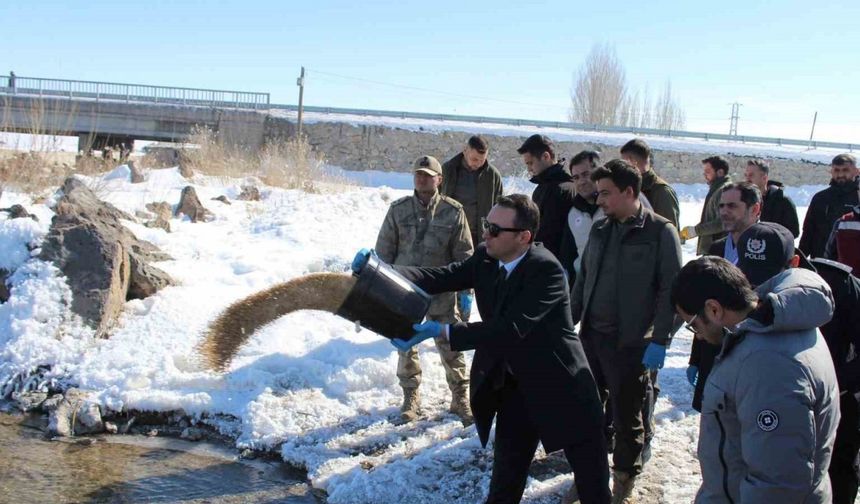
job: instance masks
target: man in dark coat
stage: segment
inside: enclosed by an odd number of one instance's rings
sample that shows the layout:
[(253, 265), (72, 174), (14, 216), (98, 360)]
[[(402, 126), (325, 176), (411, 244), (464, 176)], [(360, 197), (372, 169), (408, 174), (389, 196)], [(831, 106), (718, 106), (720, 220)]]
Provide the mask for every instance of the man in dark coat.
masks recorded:
[(668, 220), (679, 230), (679, 202), (676, 194), (671, 185), (655, 173), (652, 164), (652, 153), (649, 145), (644, 140), (636, 138), (626, 143), (620, 150), (620, 154), (623, 159), (636, 167), (642, 177), (642, 184), (641, 191), (650, 203), (654, 213)]
[(833, 504), (855, 503), (859, 485), (858, 470), (860, 463), (860, 414), (858, 414), (858, 396), (860, 396), (860, 359), (857, 354), (860, 344), (860, 279), (853, 275), (850, 268), (843, 264), (825, 259), (816, 258), (811, 261), (817, 272), (827, 283), (832, 290), (835, 307), (833, 317), (830, 322), (819, 328), (827, 343), (834, 365), (840, 392), (840, 420), (837, 430), (829, 472), (833, 493)]
[(444, 325), (432, 320), (416, 325), (417, 335), (408, 341), (391, 340), (399, 348), (407, 348), (424, 340), (442, 335), (448, 338), (452, 348), (460, 351), (475, 350), (471, 371), (471, 404), (480, 441), (486, 447), (494, 417), (496, 421), (493, 470), (487, 502), (519, 502), (526, 484), (530, 464), (539, 442), (550, 452), (562, 449), (574, 472), (576, 488), (582, 503), (608, 503), (610, 498), (608, 483), (609, 472), (605, 443), (602, 433), (603, 418), (597, 389), (570, 315), (570, 301), (564, 271), (556, 258), (533, 239), (540, 218), (536, 205), (525, 195), (503, 196), (487, 217), (483, 235), (484, 241), (470, 259), (440, 268), (396, 267), (397, 271), (430, 294), (474, 288), (482, 321)]
[(551, 139), (543, 135), (531, 135), (517, 151), (521, 155), (531, 177), (530, 181), (537, 185), (533, 193), (532, 198), (539, 208), (541, 218), (535, 241), (540, 242), (558, 258), (560, 254), (561, 244), (567, 222), (567, 216), (573, 204), (576, 193), (575, 185), (570, 174), (561, 162), (557, 162), (554, 145)]
[(472, 237), (473, 245), (477, 246), (482, 241), (481, 219), (485, 218), (503, 192), (501, 173), (488, 161), (489, 143), (481, 136), (476, 135), (469, 138), (462, 152), (450, 159), (442, 165), (443, 177), (440, 192), (444, 195), (452, 198), (460, 203), (463, 207)]
[(826, 245), (836, 220), (852, 210), (859, 203), (856, 158), (849, 154), (840, 154), (833, 159), (831, 166), (831, 178), (830, 187), (815, 194), (812, 199), (805, 218), (799, 246), (802, 251), (812, 257), (824, 257)]
[(789, 229), (796, 238), (800, 236), (799, 223), (795, 203), (784, 192), (784, 185), (778, 181), (770, 180), (769, 175), (770, 166), (764, 161), (759, 159), (753, 159), (748, 161), (745, 173), (746, 180), (759, 188), (763, 198), (760, 220), (764, 222), (775, 222)]

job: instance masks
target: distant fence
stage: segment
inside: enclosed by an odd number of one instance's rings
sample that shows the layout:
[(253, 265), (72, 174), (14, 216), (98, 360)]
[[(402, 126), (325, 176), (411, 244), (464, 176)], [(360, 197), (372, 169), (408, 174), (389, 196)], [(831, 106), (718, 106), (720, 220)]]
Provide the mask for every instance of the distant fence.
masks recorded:
[[(279, 109), (297, 111), (297, 105), (272, 104), (268, 93), (156, 86), (132, 84), (40, 78), (4, 75), (0, 79), (0, 95), (4, 94), (116, 101), (132, 103), (167, 104), (260, 110)], [(848, 143), (712, 133), (619, 126), (605, 126), (590, 124), (476, 116), (411, 112), (312, 106), (304, 106), (305, 111), (322, 113), (445, 121), (452, 121), (537, 127), (548, 127), (584, 131), (648, 135), (701, 140), (720, 140), (737, 142), (836, 149), (854, 151), (860, 143)]]
[[(490, 117), (396, 111), (390, 111), (314, 106), (304, 106), (303, 110), (307, 112), (399, 118), (445, 121), (452, 121), (520, 126), (546, 127), (586, 131), (648, 135), (707, 140), (721, 140), (745, 143), (771, 144), (785, 146), (800, 146), (814, 148), (830, 148), (851, 151), (860, 147), (860, 143), (847, 143), (739, 135), (722, 134), (621, 126), (606, 126), (568, 122), (560, 122)], [(296, 111), (298, 107), (294, 105), (271, 104), (271, 108)]]
[(76, 99), (116, 101), (131, 103), (164, 104), (262, 110), (270, 109), (270, 94), (266, 93), (156, 86), (133, 84), (39, 78), (18, 76), (0, 76), (0, 94)]

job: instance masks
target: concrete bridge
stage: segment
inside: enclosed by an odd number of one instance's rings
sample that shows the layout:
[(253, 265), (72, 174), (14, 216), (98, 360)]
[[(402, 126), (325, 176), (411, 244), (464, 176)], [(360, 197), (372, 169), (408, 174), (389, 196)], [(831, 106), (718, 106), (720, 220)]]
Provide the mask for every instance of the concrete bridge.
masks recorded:
[[(265, 93), (179, 88), (21, 77), (0, 75), (0, 130), (37, 134), (75, 136), (79, 137), (79, 151), (106, 148), (130, 148), (135, 139), (178, 142), (188, 139), (195, 127), (208, 127), (231, 145), (256, 147), (262, 144), (266, 136), (266, 123), (282, 122), (268, 116), (269, 95)], [(280, 123), (272, 131), (279, 132), (292, 129)]]

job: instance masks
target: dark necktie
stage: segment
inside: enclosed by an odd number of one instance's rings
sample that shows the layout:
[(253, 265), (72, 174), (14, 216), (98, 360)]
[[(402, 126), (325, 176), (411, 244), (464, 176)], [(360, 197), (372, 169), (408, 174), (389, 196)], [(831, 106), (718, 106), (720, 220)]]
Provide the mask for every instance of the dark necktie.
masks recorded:
[(500, 292), (504, 286), (507, 278), (507, 269), (504, 267), (500, 267), (498, 270), (495, 282), (496, 292)]

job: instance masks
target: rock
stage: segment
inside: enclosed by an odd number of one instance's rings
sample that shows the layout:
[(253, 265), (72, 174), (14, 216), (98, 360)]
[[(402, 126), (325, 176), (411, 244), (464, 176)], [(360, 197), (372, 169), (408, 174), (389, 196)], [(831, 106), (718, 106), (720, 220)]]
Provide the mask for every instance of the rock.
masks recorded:
[(111, 422), (106, 422), (104, 423), (105, 431), (106, 433), (111, 434), (117, 434), (118, 430), (118, 426), (115, 423)]
[(191, 167), (186, 155), (184, 153), (180, 153), (178, 163), (179, 172), (182, 177), (187, 179), (191, 179), (194, 175), (193, 169)]
[(38, 222), (38, 218), (34, 215), (30, 214), (21, 204), (16, 204), (1, 210), (8, 213), (9, 219), (26, 218), (30, 218), (33, 220)]
[(171, 233), (170, 220), (173, 214), (172, 207), (168, 202), (152, 202), (146, 204), (146, 208), (151, 212), (155, 214), (155, 219), (147, 221), (144, 225), (151, 228), (159, 228)]
[(13, 397), (20, 409), (25, 412), (38, 409), (44, 405), (48, 397), (47, 392), (32, 391), (28, 391)]
[(192, 441), (199, 441), (205, 437), (205, 433), (202, 429), (191, 427), (187, 427), (181, 432), (180, 437), (187, 440)]
[(128, 434), (131, 428), (134, 424), (136, 420), (136, 417), (131, 417), (127, 422), (120, 427), (119, 428), (119, 433), (122, 434)]
[(10, 274), (7, 270), (0, 268), (0, 304), (5, 303), (9, 298), (11, 294), (6, 282)]
[(82, 182), (70, 177), (63, 185), (63, 196), (58, 200), (50, 230), (43, 243), (40, 259), (53, 262), (67, 278), (73, 294), (71, 309), (96, 331), (96, 337), (106, 337), (117, 316), (128, 299), (145, 297), (174, 282), (166, 273), (148, 264), (152, 261), (165, 260), (169, 257), (152, 244), (138, 239), (119, 220), (132, 220), (131, 216), (100, 200)]
[(145, 179), (143, 174), (140, 169), (136, 166), (135, 162), (130, 160), (127, 164), (130, 170), (131, 175), (130, 176), (130, 180), (132, 184), (142, 183)]
[(230, 205), (232, 204), (229, 200), (226, 195), (222, 195), (211, 199), (217, 201), (219, 201), (225, 204)]
[(151, 429), (145, 433), (146, 436), (151, 437), (157, 437), (159, 433), (160, 432), (156, 429)]
[(194, 223), (211, 219), (214, 215), (208, 210), (203, 207), (199, 199), (193, 186), (186, 186), (182, 191), (179, 204), (174, 215), (184, 214)]
[(49, 416), (48, 432), (52, 436), (67, 437), (76, 435), (100, 433), (104, 431), (104, 425), (98, 404), (91, 400), (88, 394), (73, 388), (66, 391), (65, 395), (59, 396), (55, 395), (43, 403), (43, 407), (48, 410)]
[(241, 192), (237, 197), (238, 200), (253, 201), (261, 201), (261, 194), (258, 188), (254, 186), (242, 186)]

